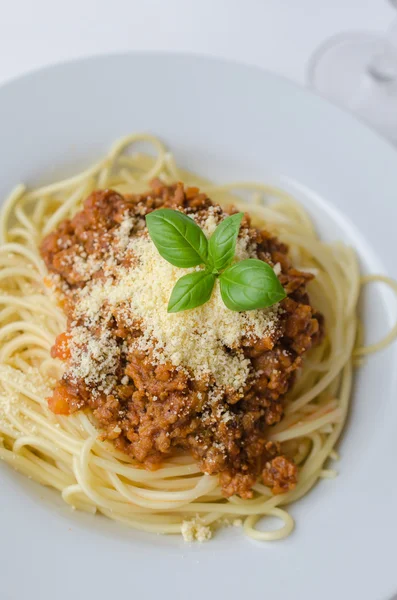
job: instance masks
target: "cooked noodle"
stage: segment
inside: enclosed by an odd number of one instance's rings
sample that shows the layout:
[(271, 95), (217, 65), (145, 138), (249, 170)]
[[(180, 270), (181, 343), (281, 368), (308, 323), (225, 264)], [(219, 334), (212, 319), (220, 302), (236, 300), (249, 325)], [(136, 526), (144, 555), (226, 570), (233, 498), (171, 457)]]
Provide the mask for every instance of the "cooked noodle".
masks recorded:
[[(159, 533), (181, 533), (182, 524), (193, 520), (201, 527), (242, 519), (245, 534), (255, 539), (268, 541), (286, 537), (293, 530), (293, 520), (284, 507), (307, 493), (320, 478), (333, 478), (337, 473), (326, 464), (339, 458), (334, 449), (346, 419), (351, 392), (353, 359), (383, 348), (397, 336), (397, 324), (383, 341), (364, 347), (355, 347), (362, 333), (358, 327), (357, 304), (361, 286), (372, 281), (382, 281), (397, 291), (397, 283), (385, 277), (371, 275), (361, 278), (354, 250), (341, 244), (327, 244), (319, 240), (305, 209), (284, 192), (267, 185), (245, 183), (217, 186), (178, 169), (173, 158), (158, 139), (147, 135), (132, 135), (115, 143), (107, 157), (77, 176), (34, 190), (27, 190), (20, 184), (3, 205), (1, 218), (0, 283), (0, 457), (16, 469), (43, 484), (59, 490), (65, 502), (78, 509), (100, 513), (141, 530)], [(50, 357), (50, 349), (57, 334), (65, 330), (65, 316), (46, 284), (46, 269), (38, 251), (40, 240), (63, 220), (77, 212), (86, 196), (96, 188), (112, 187), (121, 193), (143, 193), (152, 177), (160, 177), (166, 184), (180, 179), (189, 185), (198, 185), (218, 204), (235, 206), (250, 212), (255, 225), (265, 226), (287, 243), (296, 267), (317, 275), (309, 287), (311, 303), (325, 315), (327, 336), (324, 344), (308, 353), (304, 368), (286, 401), (284, 418), (269, 431), (269, 439), (280, 442), (300, 467), (297, 488), (284, 495), (272, 496), (270, 489), (258, 482), (254, 487), (254, 498), (246, 500), (236, 497), (226, 500), (221, 494), (217, 476), (204, 475), (190, 456), (182, 454), (166, 460), (158, 470), (150, 471), (114, 448), (111, 443), (99, 440), (93, 417), (81, 411), (66, 417), (53, 414), (46, 404), (54, 383), (62, 374), (62, 365)], [(155, 159), (140, 153), (126, 154), (127, 147), (141, 141), (152, 144), (157, 154)], [(259, 531), (255, 525), (264, 516), (275, 517), (282, 522), (279, 530)], [(248, 192), (254, 197), (249, 205), (238, 196), (238, 191)]]

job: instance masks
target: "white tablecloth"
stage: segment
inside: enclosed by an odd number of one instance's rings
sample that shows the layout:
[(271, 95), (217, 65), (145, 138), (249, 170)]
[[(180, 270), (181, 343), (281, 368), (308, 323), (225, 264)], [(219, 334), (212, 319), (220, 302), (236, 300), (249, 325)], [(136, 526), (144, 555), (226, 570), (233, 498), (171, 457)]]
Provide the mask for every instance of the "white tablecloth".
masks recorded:
[(242, 0), (11, 0), (1, 0), (0, 5), (0, 82), (40, 66), (78, 56), (118, 51), (151, 49), (194, 52), (227, 57), (258, 65), (282, 74), (303, 84), (307, 62), (313, 51), (327, 37), (344, 30), (365, 30), (384, 31), (397, 13), (386, 0)]

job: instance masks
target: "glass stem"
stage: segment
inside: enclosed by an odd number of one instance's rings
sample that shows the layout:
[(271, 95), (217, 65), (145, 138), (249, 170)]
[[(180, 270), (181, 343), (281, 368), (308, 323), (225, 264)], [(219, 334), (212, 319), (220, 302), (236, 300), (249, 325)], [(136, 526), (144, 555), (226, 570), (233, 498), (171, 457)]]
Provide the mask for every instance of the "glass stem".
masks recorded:
[(397, 79), (397, 20), (395, 20), (387, 32), (385, 40), (379, 50), (373, 58), (368, 66), (368, 70), (371, 75), (378, 80), (384, 82), (390, 82)]

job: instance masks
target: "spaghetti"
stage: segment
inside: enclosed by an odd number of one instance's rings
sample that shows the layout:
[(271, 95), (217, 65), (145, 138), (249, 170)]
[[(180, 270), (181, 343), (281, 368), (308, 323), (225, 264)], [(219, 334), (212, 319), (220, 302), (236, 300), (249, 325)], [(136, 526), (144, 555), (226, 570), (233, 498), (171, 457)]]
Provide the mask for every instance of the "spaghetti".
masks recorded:
[[(295, 524), (284, 507), (307, 493), (320, 478), (331, 478), (337, 474), (325, 464), (337, 458), (334, 448), (346, 419), (351, 391), (353, 362), (359, 357), (382, 348), (397, 336), (397, 324), (381, 343), (359, 348), (360, 329), (358, 325), (357, 304), (361, 285), (380, 280), (397, 291), (397, 283), (379, 275), (361, 278), (354, 250), (340, 244), (326, 244), (319, 240), (305, 210), (284, 192), (273, 187), (250, 183), (217, 186), (179, 169), (160, 141), (148, 135), (133, 135), (118, 141), (104, 159), (77, 176), (34, 190), (18, 186), (5, 203), (0, 220), (2, 243), (0, 255), (0, 457), (16, 469), (43, 484), (59, 490), (66, 503), (78, 509), (103, 515), (144, 531), (172, 534), (184, 533), (185, 539), (208, 539), (212, 529), (226, 522), (242, 522), (245, 534), (255, 539), (269, 541), (287, 537)], [(63, 371), (60, 363), (51, 357), (50, 350), (56, 336), (66, 328), (65, 317), (45, 283), (47, 273), (38, 250), (40, 241), (62, 221), (77, 212), (86, 196), (98, 188), (111, 188), (123, 194), (144, 192), (154, 176), (169, 184), (180, 179), (188, 185), (197, 185), (217, 203), (248, 210), (256, 226), (264, 226), (289, 245), (291, 256), (297, 268), (316, 274), (309, 287), (312, 304), (326, 317), (327, 337), (323, 344), (309, 353), (303, 370), (285, 402), (285, 416), (269, 432), (269, 440), (280, 443), (299, 467), (299, 480), (296, 488), (286, 494), (274, 496), (269, 488), (260, 483), (255, 483), (253, 499), (222, 497), (217, 476), (203, 474), (190, 456), (181, 454), (165, 460), (157, 471), (148, 471), (108, 442), (100, 440), (92, 414), (80, 412), (67, 416), (55, 415), (48, 408), (47, 399)], [(125, 149), (138, 142), (151, 143), (156, 152), (156, 158), (138, 153), (126, 154)], [(255, 524), (265, 516), (277, 517), (282, 525), (277, 531), (259, 531)], [(251, 192), (254, 200), (248, 205), (237, 194), (239, 190)]]

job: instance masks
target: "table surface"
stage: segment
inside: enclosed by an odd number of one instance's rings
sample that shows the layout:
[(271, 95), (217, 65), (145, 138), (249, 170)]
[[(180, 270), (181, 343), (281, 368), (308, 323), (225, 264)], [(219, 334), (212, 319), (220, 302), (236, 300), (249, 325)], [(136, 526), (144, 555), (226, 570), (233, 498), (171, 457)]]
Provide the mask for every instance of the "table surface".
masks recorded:
[(361, 30), (384, 32), (397, 14), (387, 0), (338, 0), (319, 2), (315, 0), (205, 0), (113, 0), (66, 0), (56, 2), (52, 0), (2, 0), (1, 7), (0, 66), (0, 82), (41, 66), (73, 58), (101, 53), (135, 50), (160, 50), (194, 52), (226, 57), (257, 65), (284, 75), (300, 83), (305, 83), (307, 62), (316, 47), (329, 37), (342, 31)]

